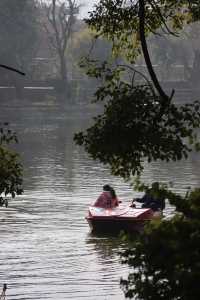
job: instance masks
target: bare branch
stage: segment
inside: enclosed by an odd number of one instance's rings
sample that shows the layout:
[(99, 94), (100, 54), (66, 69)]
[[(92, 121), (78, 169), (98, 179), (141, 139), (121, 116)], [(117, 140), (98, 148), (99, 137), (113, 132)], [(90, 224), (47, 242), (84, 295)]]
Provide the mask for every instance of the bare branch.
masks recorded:
[(76, 0), (65, 0), (60, 1), (56, 0), (51, 0), (51, 4), (45, 4), (46, 17), (51, 28), (49, 30), (48, 25), (45, 25), (45, 29), (47, 33), (50, 44), (50, 46), (54, 48), (57, 52), (59, 58), (60, 64), (60, 72), (61, 78), (65, 81), (67, 77), (67, 68), (65, 54), (67, 47), (68, 42), (72, 34), (73, 26), (75, 22), (75, 16), (77, 13), (78, 6), (76, 4)]
[(127, 68), (131, 70), (135, 73), (136, 73), (142, 77), (148, 84), (151, 88), (154, 94), (155, 94), (155, 91), (154, 90), (151, 82), (144, 74), (133, 67), (129, 65), (120, 64), (117, 66)]
[(6, 69), (7, 69), (14, 72), (19, 73), (21, 75), (25, 76), (25, 73), (21, 71), (19, 71), (19, 70), (3, 64), (0, 64), (0, 67)]

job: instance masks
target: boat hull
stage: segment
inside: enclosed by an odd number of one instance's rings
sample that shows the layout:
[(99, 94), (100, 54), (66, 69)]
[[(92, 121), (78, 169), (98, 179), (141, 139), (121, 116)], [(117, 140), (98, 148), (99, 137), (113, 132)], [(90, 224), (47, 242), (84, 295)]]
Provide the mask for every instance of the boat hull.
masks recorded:
[(109, 232), (132, 231), (142, 231), (144, 225), (152, 219), (154, 214), (151, 209), (139, 209), (131, 208), (130, 206), (126, 207), (120, 207), (113, 209), (106, 209), (100, 208), (90, 207), (86, 219), (90, 227), (91, 231), (96, 232)]
[(86, 221), (87, 220), (89, 225), (92, 232), (111, 232), (130, 231), (141, 231), (146, 223), (149, 221), (147, 220), (132, 220), (106, 219), (107, 220), (101, 219), (96, 219), (88, 217), (86, 217)]

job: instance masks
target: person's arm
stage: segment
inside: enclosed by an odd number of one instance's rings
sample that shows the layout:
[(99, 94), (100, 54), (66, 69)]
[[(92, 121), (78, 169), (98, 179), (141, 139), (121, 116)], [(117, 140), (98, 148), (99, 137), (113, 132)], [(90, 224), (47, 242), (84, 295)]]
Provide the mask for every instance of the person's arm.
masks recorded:
[(114, 207), (117, 207), (119, 204), (119, 202), (117, 197), (114, 198), (113, 197), (111, 201), (112, 205), (110, 206)]
[(118, 200), (117, 196), (115, 199), (115, 206), (117, 206), (123, 201)]
[(133, 202), (137, 201), (135, 202), (144, 203), (147, 201), (147, 197), (145, 194), (143, 197), (139, 198), (135, 198), (134, 197)]

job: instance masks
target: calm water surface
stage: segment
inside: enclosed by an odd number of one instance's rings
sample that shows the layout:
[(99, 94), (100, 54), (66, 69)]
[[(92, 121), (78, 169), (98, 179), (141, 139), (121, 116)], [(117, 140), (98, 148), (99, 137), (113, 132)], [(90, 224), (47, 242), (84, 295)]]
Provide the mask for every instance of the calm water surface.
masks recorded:
[[(102, 184), (111, 183), (115, 187), (119, 197), (124, 201), (128, 201), (139, 194), (133, 193), (129, 185), (119, 179), (113, 178), (105, 167), (89, 159), (84, 151), (73, 144), (73, 133), (83, 128), (90, 122), (91, 114), (87, 112), (63, 111), (58, 108), (28, 107), (24, 108), (1, 107), (0, 117), (2, 121), (9, 121), (17, 132), (20, 140), (19, 148), (24, 166), (24, 194), (15, 201), (11, 202), (8, 209), (0, 208), (0, 285), (8, 283), (8, 299), (38, 299), (42, 300), (47, 299), (59, 300), (70, 299), (87, 299), (118, 300), (125, 299), (119, 285), (120, 276), (126, 276), (128, 272), (127, 267), (120, 264), (118, 252), (126, 247), (117, 237), (99, 236), (91, 235), (87, 224), (84, 218), (89, 204), (95, 200), (101, 191)], [(193, 154), (189, 161), (173, 164), (155, 164), (147, 167), (144, 177), (150, 182), (158, 179), (165, 182), (174, 181), (174, 190), (183, 193), (188, 185), (198, 186), (200, 182), (200, 169), (199, 156)], [(167, 215), (173, 209), (167, 206)]]

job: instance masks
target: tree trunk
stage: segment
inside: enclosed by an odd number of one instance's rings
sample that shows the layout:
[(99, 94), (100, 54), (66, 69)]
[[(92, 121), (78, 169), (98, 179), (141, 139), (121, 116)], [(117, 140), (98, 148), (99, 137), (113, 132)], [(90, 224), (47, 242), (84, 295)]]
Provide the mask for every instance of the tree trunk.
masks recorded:
[(60, 55), (60, 72), (61, 80), (64, 82), (62, 83), (66, 82), (66, 84), (68, 80), (67, 75), (67, 69), (65, 56), (63, 55), (64, 54)]
[[(66, 96), (68, 98), (70, 98), (71, 92), (69, 86), (67, 70), (67, 66), (66, 59), (63, 53), (62, 55), (61, 53), (60, 58), (60, 78), (59, 91), (62, 96), (63, 96), (63, 100), (66, 100)], [(68, 100), (69, 102), (69, 99)]]
[[(139, 28), (140, 38), (142, 50), (146, 64), (149, 74), (154, 85), (159, 94), (163, 100), (163, 102), (168, 102), (170, 98), (168, 96), (164, 91), (161, 86), (159, 82), (156, 74), (153, 68), (149, 54), (146, 40), (145, 33), (145, 4), (144, 0), (139, 0)], [(173, 97), (173, 92), (172, 95)]]

